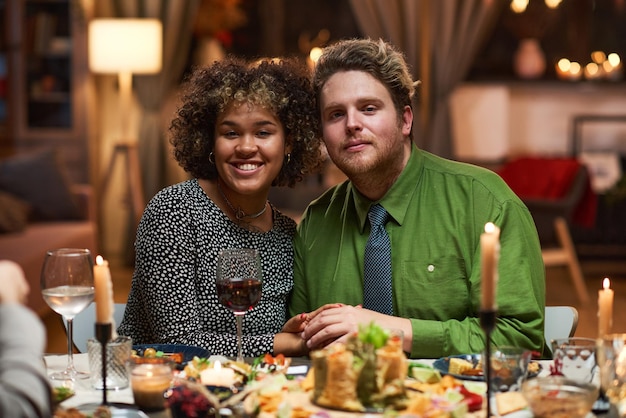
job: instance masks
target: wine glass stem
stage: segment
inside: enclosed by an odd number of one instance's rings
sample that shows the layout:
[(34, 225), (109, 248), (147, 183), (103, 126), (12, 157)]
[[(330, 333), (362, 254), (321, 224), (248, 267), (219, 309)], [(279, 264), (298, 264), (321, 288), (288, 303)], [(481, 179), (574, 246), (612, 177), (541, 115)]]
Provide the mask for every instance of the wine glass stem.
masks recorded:
[(67, 324), (67, 335), (68, 355), (68, 359), (66, 371), (70, 372), (74, 372), (73, 351), (73, 318), (66, 318)]
[(236, 316), (237, 338), (237, 347), (238, 351), (237, 358), (237, 362), (244, 362), (242, 350), (242, 331), (243, 313), (236, 313), (235, 316)]

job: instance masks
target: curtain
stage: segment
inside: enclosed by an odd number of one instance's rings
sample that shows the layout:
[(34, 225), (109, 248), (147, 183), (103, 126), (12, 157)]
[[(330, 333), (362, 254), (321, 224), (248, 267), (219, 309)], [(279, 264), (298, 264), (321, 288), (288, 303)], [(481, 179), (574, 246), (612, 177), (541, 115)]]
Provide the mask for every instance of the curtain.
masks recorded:
[(464, 79), (479, 49), (486, 37), (492, 32), (495, 21), (504, 3), (493, 0), (350, 0), (352, 9), (362, 33), (369, 37), (386, 39), (404, 52), (415, 79), (420, 79), (421, 83), (417, 90), (417, 114), (414, 121), (414, 133), (415, 141), (421, 148), (439, 155), (450, 158), (453, 154), (448, 100), (455, 87)]
[(167, 162), (169, 146), (161, 118), (163, 105), (177, 86), (185, 67), (191, 46), (193, 23), (198, 6), (199, 0), (114, 0), (116, 17), (125, 17), (158, 18), (163, 22), (163, 62), (162, 71), (156, 75), (134, 75), (134, 89), (142, 109), (142, 116), (139, 127), (138, 140), (138, 150), (141, 166), (144, 194), (146, 201), (166, 185)]

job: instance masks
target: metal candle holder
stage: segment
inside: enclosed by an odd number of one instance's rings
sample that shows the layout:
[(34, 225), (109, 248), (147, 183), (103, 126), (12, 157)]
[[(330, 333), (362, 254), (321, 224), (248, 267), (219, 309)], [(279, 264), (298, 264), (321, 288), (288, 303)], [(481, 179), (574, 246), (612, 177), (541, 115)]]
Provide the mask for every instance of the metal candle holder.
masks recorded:
[(111, 338), (112, 334), (112, 323), (95, 323), (95, 335), (96, 339), (100, 342), (101, 346), (101, 369), (103, 389), (102, 392), (102, 405), (108, 405), (107, 396), (107, 388), (106, 384), (107, 370), (107, 353), (106, 351), (107, 345)]
[(491, 359), (491, 350), (490, 337), (492, 332), (495, 327), (496, 319), (496, 310), (490, 310), (484, 309), (480, 311), (480, 324), (485, 336), (486, 343), (485, 344), (485, 361), (483, 362), (484, 370), (484, 376), (486, 384), (486, 417), (491, 418), (491, 378), (492, 374)]

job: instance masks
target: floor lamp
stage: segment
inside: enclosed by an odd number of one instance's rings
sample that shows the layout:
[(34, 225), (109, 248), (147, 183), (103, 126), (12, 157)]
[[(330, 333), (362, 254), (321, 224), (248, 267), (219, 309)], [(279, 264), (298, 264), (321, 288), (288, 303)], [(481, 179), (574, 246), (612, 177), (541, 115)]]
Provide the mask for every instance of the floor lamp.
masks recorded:
[(93, 73), (118, 74), (121, 137), (115, 144), (109, 164), (100, 188), (101, 197), (107, 192), (118, 158), (125, 158), (125, 168), (128, 181), (128, 193), (134, 224), (129, 226), (131, 234), (140, 220), (145, 205), (138, 152), (136, 135), (130, 132), (130, 112), (132, 101), (132, 74), (153, 74), (161, 72), (162, 60), (162, 23), (157, 19), (136, 19), (128, 18), (106, 19), (94, 19), (89, 24), (89, 67)]

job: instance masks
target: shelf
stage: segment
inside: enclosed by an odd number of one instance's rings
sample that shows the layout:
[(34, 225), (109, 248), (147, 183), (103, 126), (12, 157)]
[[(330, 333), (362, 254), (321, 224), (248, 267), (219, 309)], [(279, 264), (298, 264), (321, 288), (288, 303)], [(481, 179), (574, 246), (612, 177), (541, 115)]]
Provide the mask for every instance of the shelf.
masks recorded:
[(48, 92), (44, 93), (31, 94), (29, 99), (29, 103), (57, 103), (71, 105), (71, 97), (69, 93), (65, 92)]
[(0, 121), (0, 150), (7, 149), (15, 153), (28, 152), (44, 147), (53, 147), (59, 151), (63, 160), (69, 163), (67, 169), (74, 182), (89, 182), (90, 175), (89, 164), (91, 160), (89, 145), (91, 133), (87, 119), (90, 112), (91, 101), (90, 91), (92, 87), (87, 64), (87, 16), (81, 6), (73, 0), (0, 0), (0, 23), (5, 37), (0, 44), (6, 46), (4, 53), (7, 59), (8, 71), (6, 86), (8, 90), (6, 98), (7, 118)]

